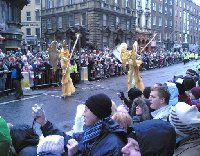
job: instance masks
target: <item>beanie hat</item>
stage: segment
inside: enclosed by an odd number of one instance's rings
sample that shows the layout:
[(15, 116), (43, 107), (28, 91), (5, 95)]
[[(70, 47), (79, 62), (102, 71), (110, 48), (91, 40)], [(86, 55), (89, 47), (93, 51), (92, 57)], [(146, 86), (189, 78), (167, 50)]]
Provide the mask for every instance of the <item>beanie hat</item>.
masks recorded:
[(191, 93), (194, 95), (195, 99), (199, 99), (200, 97), (200, 87), (198, 86), (199, 87), (195, 87), (191, 89)]
[(107, 117), (111, 115), (111, 111), (112, 103), (110, 98), (106, 95), (102, 93), (98, 94), (92, 96), (87, 99), (85, 104), (90, 110), (94, 115), (101, 119)]
[(200, 123), (200, 113), (195, 105), (193, 105), (191, 106), (183, 102), (178, 102), (173, 108), (170, 114), (169, 119), (170, 123), (175, 127), (176, 133), (180, 135), (185, 137), (191, 135), (197, 134), (199, 133)]
[(60, 153), (60, 154), (64, 152), (64, 138), (63, 136), (55, 135), (51, 135), (46, 137), (38, 144), (37, 150), (37, 154), (44, 152)]
[(133, 101), (134, 99), (141, 96), (142, 95), (142, 91), (141, 91), (135, 87), (133, 88), (132, 88), (128, 91), (128, 95), (129, 99)]

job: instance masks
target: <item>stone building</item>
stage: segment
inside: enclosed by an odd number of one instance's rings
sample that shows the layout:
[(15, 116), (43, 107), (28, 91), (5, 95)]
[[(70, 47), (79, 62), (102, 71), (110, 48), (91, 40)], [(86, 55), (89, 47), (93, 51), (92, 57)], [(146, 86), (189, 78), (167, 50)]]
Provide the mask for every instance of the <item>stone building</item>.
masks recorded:
[(29, 3), (29, 0), (0, 0), (0, 8), (1, 12), (0, 17), (0, 36), (2, 36), (0, 40), (0, 47), (4, 52), (9, 50), (13, 50), (20, 49), (21, 47), (22, 36), (21, 25), (21, 11), (23, 8), (23, 7)]
[(187, 48), (187, 50), (191, 50), (196, 47), (194, 46), (200, 45), (200, 6), (196, 5), (192, 0), (175, 0), (174, 8), (175, 12), (174, 21), (174, 40), (175, 44), (174, 47), (177, 48), (183, 48), (183, 50)]
[(174, 18), (174, 11), (173, 7), (174, 3), (174, 0), (152, 0), (151, 5), (152, 9), (151, 16), (151, 26), (152, 32), (157, 34), (156, 37), (156, 45), (154, 45), (158, 48), (166, 49), (168, 50), (172, 48), (173, 46), (173, 35), (174, 31), (173, 29), (174, 21), (173, 16)]
[[(148, 43), (151, 39), (153, 36), (151, 29), (151, 0), (137, 0), (136, 3), (136, 11), (137, 9), (136, 18), (136, 39), (138, 42), (138, 43), (140, 50), (144, 49), (146, 51), (151, 51), (151, 44), (147, 45)], [(146, 45), (148, 46), (145, 48), (144, 48)]]
[(30, 3), (26, 6), (25, 6), (21, 12), (21, 17), (22, 29), (21, 27), (23, 34), (23, 45), (25, 49), (24, 50), (30, 49), (31, 50), (35, 49), (39, 49), (40, 45), (41, 26), (40, 12), (41, 8), (41, 0), (30, 0)]
[[(84, 43), (84, 39), (86, 42), (81, 46), (84, 47), (91, 46), (94, 48), (102, 49), (107, 48), (111, 49), (115, 47), (119, 42), (125, 42), (131, 45), (135, 40), (135, 0), (92, 0), (88, 1), (84, 0), (56, 0), (47, 0), (42, 2), (41, 18), (42, 30), (42, 38), (48, 45), (53, 40), (60, 42), (65, 39), (69, 44), (71, 48), (74, 40), (75, 32), (80, 31), (82, 32), (82, 43)], [(89, 34), (87, 35), (88, 30)], [(89, 41), (86, 40), (89, 39)]]

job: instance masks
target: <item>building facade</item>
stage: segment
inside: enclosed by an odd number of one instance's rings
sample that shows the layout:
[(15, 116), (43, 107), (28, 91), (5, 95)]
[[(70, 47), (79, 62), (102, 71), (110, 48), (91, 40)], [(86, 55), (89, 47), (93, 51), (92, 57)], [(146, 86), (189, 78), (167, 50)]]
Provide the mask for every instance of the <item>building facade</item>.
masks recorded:
[(200, 45), (200, 6), (196, 5), (192, 0), (175, 0), (174, 8), (175, 12), (174, 21), (174, 40), (175, 44), (174, 46), (175, 48), (179, 47), (183, 48), (183, 50), (187, 49), (188, 50), (193, 50), (196, 46)]
[(21, 29), (23, 33), (23, 48), (25, 48), (24, 50), (28, 49), (32, 50), (33, 49), (38, 49), (40, 46), (41, 28), (41, 21), (40, 17), (41, 7), (41, 0), (30, 0), (30, 3), (26, 6), (25, 6), (21, 12), (21, 17), (22, 29)]
[[(125, 42), (129, 44), (127, 45), (132, 45), (135, 40), (135, 0), (98, 0), (100, 1), (92, 0), (88, 1), (82, 0), (47, 0), (42, 2), (41, 19), (42, 37), (43, 41), (47, 44), (51, 44), (51, 41), (56, 40), (61, 43), (65, 39), (69, 44), (70, 47), (72, 47), (72, 41), (75, 34), (74, 33), (78, 31), (82, 31), (82, 41), (89, 38), (89, 40), (86, 44), (82, 44), (82, 48), (83, 47), (90, 45), (95, 48), (102, 49), (107, 48), (111, 49), (115, 47), (118, 43)], [(87, 34), (88, 30), (89, 32), (88, 37)]]
[(1, 12), (0, 17), (0, 34), (1, 38), (0, 43), (0, 49), (2, 49), (5, 53), (5, 51), (21, 49), (22, 34), (21, 27), (21, 11), (25, 5), (26, 5), (30, 2), (27, 0), (19, 0), (15, 1), (11, 0), (0, 0), (0, 8)]
[[(146, 51), (151, 51), (151, 44), (148, 44), (153, 36), (151, 29), (151, 0), (137, 0), (136, 3), (136, 11), (137, 9), (136, 16), (136, 39), (138, 43), (140, 50), (144, 49)], [(149, 45), (145, 48), (144, 48), (147, 44)]]
[(172, 48), (174, 43), (173, 42), (173, 38), (174, 32), (173, 28), (174, 22), (174, 11), (173, 7), (174, 3), (174, 0), (152, 0), (151, 7), (152, 8), (151, 15), (152, 16), (151, 21), (151, 26), (152, 32), (157, 34), (155, 39), (156, 43), (154, 47), (168, 50)]

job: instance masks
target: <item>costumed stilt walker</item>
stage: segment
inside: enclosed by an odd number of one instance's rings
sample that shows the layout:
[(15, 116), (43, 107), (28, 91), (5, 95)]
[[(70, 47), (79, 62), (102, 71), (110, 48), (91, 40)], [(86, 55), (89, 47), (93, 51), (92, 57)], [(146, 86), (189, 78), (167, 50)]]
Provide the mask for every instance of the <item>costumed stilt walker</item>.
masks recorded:
[(58, 68), (58, 63), (59, 55), (60, 51), (57, 49), (57, 45), (58, 45), (57, 41), (52, 41), (52, 42), (49, 47), (48, 51), (50, 63), (52, 66), (54, 74), (55, 72)]
[(71, 55), (68, 49), (68, 46), (64, 39), (62, 47), (60, 54), (60, 57), (62, 73), (62, 78), (61, 82), (62, 86), (62, 93), (61, 97), (64, 98), (67, 96), (71, 96), (71, 94), (75, 92), (75, 88), (72, 82), (72, 80), (70, 76), (70, 63)]
[(120, 55), (122, 62), (123, 66), (127, 66), (125, 65), (128, 64), (128, 72), (127, 83), (128, 89), (129, 91), (132, 87), (133, 78), (135, 82), (135, 87), (141, 90), (142, 92), (144, 89), (144, 85), (141, 77), (140, 74), (139, 68), (142, 63), (142, 62), (139, 58), (138, 60), (137, 47), (138, 45), (136, 41), (135, 41), (133, 45), (133, 46), (132, 50), (127, 50), (127, 44), (125, 43), (123, 43), (119, 46), (121, 46), (121, 57)]

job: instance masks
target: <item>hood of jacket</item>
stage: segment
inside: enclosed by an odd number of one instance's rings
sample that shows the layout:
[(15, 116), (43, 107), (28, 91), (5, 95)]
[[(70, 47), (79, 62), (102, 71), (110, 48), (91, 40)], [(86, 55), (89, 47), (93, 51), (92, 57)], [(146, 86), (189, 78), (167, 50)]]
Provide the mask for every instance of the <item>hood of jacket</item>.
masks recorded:
[(148, 120), (138, 123), (134, 124), (131, 128), (135, 131), (137, 140), (139, 144), (142, 156), (153, 156), (157, 155), (168, 156), (173, 155), (176, 141), (176, 133), (174, 129), (169, 122), (164, 121), (160, 120), (152, 119), (153, 120)]
[(170, 105), (175, 106), (178, 102), (178, 94), (179, 96), (178, 90), (175, 83), (170, 82), (166, 82), (168, 89), (168, 90), (170, 94), (169, 106)]

